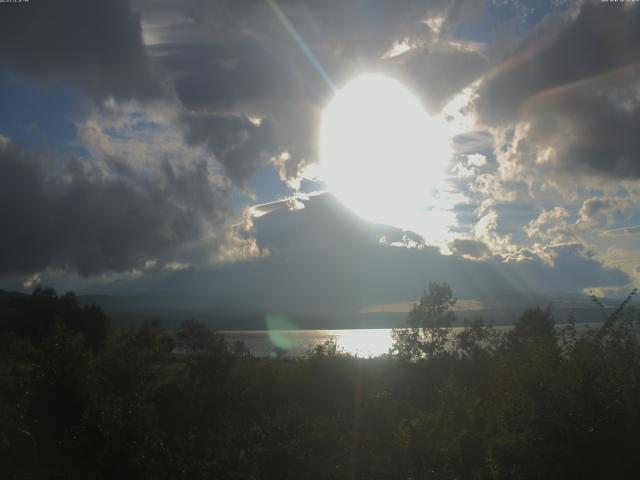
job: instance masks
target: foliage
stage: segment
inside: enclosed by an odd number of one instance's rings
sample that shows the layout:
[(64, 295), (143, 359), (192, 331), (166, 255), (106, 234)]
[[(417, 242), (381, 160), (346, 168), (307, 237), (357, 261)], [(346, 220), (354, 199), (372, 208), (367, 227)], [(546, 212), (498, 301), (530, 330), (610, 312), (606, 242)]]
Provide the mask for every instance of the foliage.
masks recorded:
[(453, 310), (456, 300), (449, 285), (445, 283), (431, 282), (428, 291), (424, 292), (418, 303), (413, 305), (409, 315), (408, 328), (396, 329), (392, 332), (395, 352), (404, 359), (434, 358), (442, 354), (445, 350), (451, 326), (455, 318)]
[[(640, 345), (637, 334), (638, 313), (627, 304), (599, 328), (586, 329), (574, 320), (561, 330), (554, 322), (551, 310), (535, 308), (524, 312), (511, 330), (503, 334), (476, 318), (456, 335), (449, 329), (454, 298), (446, 284), (433, 284), (408, 318), (418, 334), (399, 355), (370, 359), (352, 358), (340, 351), (334, 341), (320, 345), (303, 357), (272, 360), (253, 358), (237, 346), (229, 347), (220, 336), (198, 322), (186, 321), (175, 334), (154, 323), (123, 331), (111, 331), (97, 343), (91, 340), (94, 330), (81, 323), (102, 317), (79, 306), (64, 309), (63, 303), (73, 298), (42, 291), (2, 307), (0, 346), (0, 466), (4, 478), (259, 479), (423, 479), (636, 478), (640, 463), (635, 451), (640, 431)], [(430, 335), (433, 329), (447, 329), (447, 345)], [(13, 323), (22, 318), (27, 327)]]
[(5, 303), (0, 303), (0, 334), (4, 332), (11, 332), (21, 337), (25, 337), (37, 344), (45, 339), (58, 324), (64, 329), (73, 331), (81, 334), (85, 341), (95, 348), (99, 347), (107, 338), (109, 330), (109, 320), (99, 308), (94, 305), (81, 305), (75, 295), (71, 291), (59, 298), (54, 289), (37, 286), (31, 296), (25, 295), (15, 296)]
[(342, 356), (346, 355), (344, 351), (340, 348), (335, 338), (332, 337), (327, 339), (323, 342), (317, 344), (310, 348), (306, 353), (306, 357), (310, 359), (315, 359), (328, 357), (329, 358), (333, 358), (338, 356)]

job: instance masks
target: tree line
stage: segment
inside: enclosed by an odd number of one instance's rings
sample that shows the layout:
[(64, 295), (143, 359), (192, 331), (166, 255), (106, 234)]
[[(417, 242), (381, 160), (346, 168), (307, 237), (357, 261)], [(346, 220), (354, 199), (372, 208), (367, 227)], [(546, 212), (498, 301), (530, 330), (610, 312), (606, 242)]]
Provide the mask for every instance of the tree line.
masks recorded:
[(451, 329), (455, 299), (449, 285), (433, 282), (409, 315), (406, 329), (394, 329), (394, 347), (387, 356), (371, 359), (352, 358), (331, 342), (314, 347), (303, 358), (254, 359), (241, 344), (231, 345), (205, 325), (186, 320), (177, 331), (166, 331), (158, 322), (116, 331), (98, 306), (82, 306), (71, 292), (60, 297), (51, 289), (37, 288), (32, 295), (0, 299), (0, 470), (3, 478), (278, 479), (475, 479), (631, 478), (640, 470), (636, 441), (640, 436), (640, 345), (636, 333), (638, 314), (629, 304), (633, 294), (598, 327), (579, 333), (573, 320), (563, 329), (555, 324), (551, 309), (527, 309), (508, 332), (499, 332), (479, 319), (470, 320), (456, 336)]

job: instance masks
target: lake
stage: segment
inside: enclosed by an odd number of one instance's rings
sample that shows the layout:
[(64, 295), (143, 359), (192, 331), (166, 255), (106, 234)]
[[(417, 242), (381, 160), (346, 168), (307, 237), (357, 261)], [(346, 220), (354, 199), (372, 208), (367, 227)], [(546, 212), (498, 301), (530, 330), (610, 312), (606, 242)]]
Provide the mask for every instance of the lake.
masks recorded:
[[(235, 331), (219, 331), (231, 345), (237, 341), (242, 341), (253, 356), (265, 358), (276, 357), (276, 350), (286, 352), (286, 356), (295, 357), (302, 355), (315, 346), (333, 338), (336, 341), (338, 348), (349, 354), (364, 358), (380, 356), (388, 352), (392, 345), (391, 328), (381, 328), (379, 329), (351, 329), (329, 330), (257, 330)], [(584, 323), (575, 325), (578, 331), (585, 331), (589, 328), (596, 328), (602, 324), (596, 323)], [(513, 326), (495, 326), (496, 331), (509, 331)], [(453, 334), (460, 332), (465, 327), (452, 327)], [(566, 324), (558, 324), (556, 328), (563, 328)]]

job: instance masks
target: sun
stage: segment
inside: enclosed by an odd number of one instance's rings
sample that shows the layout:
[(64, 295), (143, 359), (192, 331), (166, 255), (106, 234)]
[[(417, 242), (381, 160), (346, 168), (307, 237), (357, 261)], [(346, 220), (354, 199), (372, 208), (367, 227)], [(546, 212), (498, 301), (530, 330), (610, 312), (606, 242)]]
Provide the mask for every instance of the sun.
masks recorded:
[(435, 207), (436, 191), (441, 184), (451, 153), (445, 122), (428, 114), (417, 97), (398, 81), (378, 74), (367, 74), (357, 77), (337, 92), (323, 113), (319, 140), (321, 169), (328, 189), (346, 205), (361, 216), (374, 222), (400, 226), (408, 222), (417, 210)]

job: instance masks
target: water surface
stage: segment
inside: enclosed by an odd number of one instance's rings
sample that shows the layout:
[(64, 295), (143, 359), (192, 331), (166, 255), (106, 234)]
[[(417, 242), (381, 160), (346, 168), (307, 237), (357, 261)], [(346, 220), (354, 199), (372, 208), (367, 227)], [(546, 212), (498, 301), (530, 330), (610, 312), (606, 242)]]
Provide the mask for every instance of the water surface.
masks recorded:
[[(382, 329), (350, 329), (328, 330), (256, 330), (234, 331), (219, 331), (230, 344), (241, 340), (253, 356), (266, 358), (275, 357), (280, 353), (290, 357), (296, 357), (304, 354), (317, 345), (321, 344), (330, 339), (334, 339), (339, 349), (352, 355), (365, 358), (378, 356), (388, 353), (392, 345), (391, 328)], [(585, 331), (589, 328), (597, 328), (600, 323), (576, 324), (577, 331)], [(498, 326), (494, 329), (502, 332), (510, 330), (513, 326)], [(452, 327), (452, 334), (462, 331), (464, 327)], [(558, 324), (557, 329), (562, 328), (567, 325)]]

